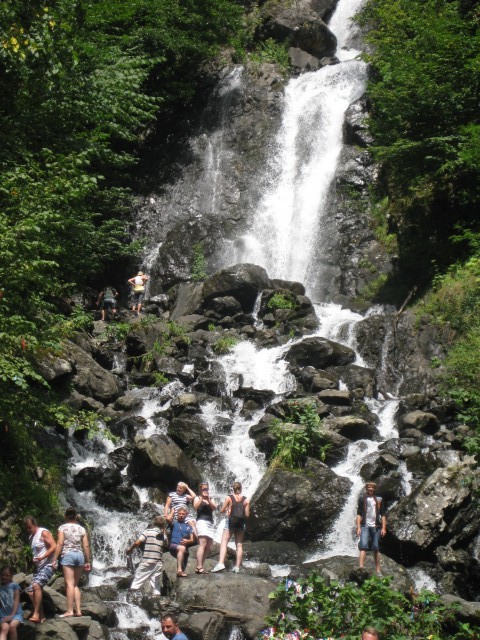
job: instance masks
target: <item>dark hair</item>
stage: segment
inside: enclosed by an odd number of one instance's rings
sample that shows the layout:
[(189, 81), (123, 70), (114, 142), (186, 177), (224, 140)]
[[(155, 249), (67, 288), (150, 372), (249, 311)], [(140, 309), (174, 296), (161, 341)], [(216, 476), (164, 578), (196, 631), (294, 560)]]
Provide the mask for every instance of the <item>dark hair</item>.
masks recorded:
[(233, 483), (233, 491), (234, 493), (241, 492), (242, 488), (242, 484), (239, 482), (237, 481)]
[(24, 525), (31, 524), (35, 526), (38, 526), (38, 523), (35, 517), (29, 515), (24, 518)]
[(171, 619), (174, 624), (177, 625), (178, 625), (178, 621), (176, 616), (175, 615), (170, 613), (166, 613), (166, 614), (162, 616), (162, 621), (163, 621), (169, 618), (170, 619)]
[(76, 519), (77, 515), (77, 512), (75, 508), (73, 507), (67, 507), (65, 511), (65, 518), (68, 520), (72, 520)]
[(9, 571), (11, 576), (13, 577), (14, 572), (12, 567), (9, 565), (5, 565), (0, 568), (0, 574), (1, 574), (5, 571)]

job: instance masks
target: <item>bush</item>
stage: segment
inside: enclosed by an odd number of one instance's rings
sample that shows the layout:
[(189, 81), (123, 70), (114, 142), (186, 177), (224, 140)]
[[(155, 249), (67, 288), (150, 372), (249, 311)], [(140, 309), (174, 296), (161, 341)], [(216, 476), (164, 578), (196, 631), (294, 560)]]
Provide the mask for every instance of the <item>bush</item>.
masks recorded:
[(282, 309), (294, 310), (296, 307), (295, 301), (289, 297), (283, 294), (279, 293), (274, 293), (267, 303), (267, 308), (271, 310)]
[(314, 573), (296, 583), (289, 581), (281, 585), (270, 595), (276, 610), (266, 621), (273, 629), (273, 637), (280, 640), (288, 634), (300, 630), (302, 639), (307, 640), (329, 637), (340, 637), (344, 640), (358, 640), (364, 627), (375, 626), (383, 637), (393, 640), (407, 640), (428, 638), (432, 640), (478, 638), (480, 627), (471, 628), (468, 624), (461, 624), (455, 618), (455, 609), (443, 605), (436, 594), (423, 590), (418, 594), (407, 597), (389, 586), (390, 578), (381, 579), (374, 577), (366, 580), (361, 586), (351, 583), (343, 584), (333, 581), (328, 585), (325, 579)]

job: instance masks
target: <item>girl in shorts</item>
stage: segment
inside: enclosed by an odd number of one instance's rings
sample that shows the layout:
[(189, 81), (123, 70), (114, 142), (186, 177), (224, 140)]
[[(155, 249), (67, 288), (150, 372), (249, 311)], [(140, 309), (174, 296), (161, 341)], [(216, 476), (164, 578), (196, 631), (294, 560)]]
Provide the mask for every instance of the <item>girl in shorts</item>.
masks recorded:
[(65, 512), (66, 523), (61, 525), (58, 530), (58, 538), (54, 558), (54, 568), (60, 556), (66, 588), (67, 606), (67, 611), (59, 617), (81, 616), (81, 595), (79, 587), (79, 582), (84, 569), (89, 572), (91, 568), (90, 561), (90, 551), (88, 539), (86, 531), (77, 521), (77, 513), (74, 507), (68, 507)]

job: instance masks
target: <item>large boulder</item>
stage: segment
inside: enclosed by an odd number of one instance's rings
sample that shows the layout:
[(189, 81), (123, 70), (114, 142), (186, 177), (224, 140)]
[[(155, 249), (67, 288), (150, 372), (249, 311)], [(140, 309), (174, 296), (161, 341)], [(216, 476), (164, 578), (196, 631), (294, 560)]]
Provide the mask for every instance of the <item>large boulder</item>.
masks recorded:
[(323, 369), (332, 366), (346, 365), (352, 363), (355, 359), (355, 352), (348, 347), (321, 337), (310, 337), (292, 346), (286, 354), (285, 359), (292, 364), (301, 367), (311, 366), (317, 369)]
[(209, 277), (203, 284), (202, 297), (204, 306), (208, 307), (213, 299), (227, 296), (231, 296), (237, 300), (241, 305), (243, 312), (248, 313), (252, 313), (258, 293), (262, 290), (270, 287), (270, 281), (264, 268), (251, 264), (239, 264), (222, 270)]
[(197, 486), (202, 478), (193, 463), (167, 435), (160, 434), (147, 438), (140, 436), (136, 438), (128, 471), (130, 478), (142, 486), (156, 486), (170, 488), (174, 487), (178, 481), (185, 481), (192, 486)]
[(263, 540), (303, 542), (311, 542), (321, 534), (327, 532), (339, 514), (343, 500), (348, 493), (352, 483), (347, 479), (338, 477), (327, 465), (309, 458), (303, 474), (281, 469), (269, 470), (262, 479), (251, 501), (251, 514), (247, 526), (248, 537), (255, 541)]
[(254, 638), (265, 625), (264, 620), (269, 613), (270, 605), (269, 594), (277, 587), (273, 581), (256, 576), (228, 573), (212, 574), (206, 579), (202, 576), (192, 576), (191, 579), (177, 581), (176, 588), (176, 599), (185, 609), (195, 603), (195, 609), (205, 612), (220, 613), (226, 621), (239, 627), (247, 638)]
[[(474, 470), (467, 462), (438, 469), (418, 486), (410, 495), (402, 499), (388, 514), (389, 534), (384, 540), (383, 547), (386, 553), (394, 559), (407, 563), (433, 558), (433, 553), (437, 547), (448, 544), (451, 539), (468, 526), (470, 541), (475, 537), (480, 529), (480, 523), (477, 518), (474, 522), (466, 521), (461, 516), (472, 503), (472, 481), (479, 477), (479, 472)], [(471, 517), (475, 517), (475, 511), (469, 511)]]
[(268, 8), (268, 15), (265, 15), (265, 20), (261, 30), (263, 37), (270, 37), (283, 42), (287, 42), (290, 46), (298, 48), (319, 59), (324, 57), (333, 56), (336, 50), (337, 42), (335, 35), (331, 32), (315, 10), (305, 5), (301, 6), (286, 7), (279, 3), (269, 3)]
[(205, 460), (210, 456), (213, 450), (214, 441), (214, 437), (207, 429), (201, 416), (185, 413), (172, 420), (169, 424), (167, 433), (178, 446), (191, 458)]
[(116, 378), (113, 374), (103, 368), (85, 351), (73, 343), (68, 343), (67, 349), (69, 361), (72, 361), (76, 372), (72, 380), (73, 386), (80, 394), (92, 397), (105, 404), (111, 402), (121, 395), (121, 391)]

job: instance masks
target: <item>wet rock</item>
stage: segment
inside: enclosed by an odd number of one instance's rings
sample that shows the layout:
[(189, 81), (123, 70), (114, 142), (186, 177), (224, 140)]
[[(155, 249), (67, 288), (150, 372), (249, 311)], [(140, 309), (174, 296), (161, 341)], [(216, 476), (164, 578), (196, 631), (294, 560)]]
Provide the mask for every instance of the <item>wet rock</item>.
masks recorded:
[(241, 305), (235, 297), (231, 296), (224, 296), (215, 298), (214, 298), (205, 304), (205, 308), (211, 309), (212, 310), (219, 314), (220, 317), (229, 316), (233, 316), (238, 313), (242, 311)]
[(120, 397), (115, 401), (114, 406), (115, 410), (128, 412), (133, 410), (138, 407), (142, 404), (142, 400), (138, 397), (132, 394), (128, 394)]
[(262, 267), (250, 264), (240, 264), (224, 269), (209, 277), (203, 284), (202, 296), (204, 306), (208, 306), (211, 300), (215, 298), (227, 296), (232, 296), (241, 304), (242, 310), (246, 313), (251, 313), (253, 309), (259, 291), (270, 287), (270, 281), (266, 272)]
[(67, 405), (78, 411), (83, 410), (101, 412), (104, 408), (103, 403), (90, 397), (86, 396), (76, 391), (74, 389), (64, 401)]
[(460, 597), (449, 594), (445, 594), (440, 597), (441, 602), (449, 606), (453, 605), (457, 607), (456, 616), (462, 621), (474, 625), (480, 625), (480, 602), (468, 602)]
[(344, 127), (344, 139), (347, 144), (360, 146), (365, 148), (373, 144), (373, 137), (370, 132), (368, 126), (368, 111), (365, 97), (362, 97), (351, 104), (348, 108), (345, 114)]
[(205, 329), (207, 328), (211, 321), (203, 315), (197, 314), (192, 314), (187, 316), (181, 316), (177, 318), (176, 323), (184, 330), (188, 332)]
[(114, 436), (128, 440), (132, 440), (139, 430), (143, 429), (146, 425), (146, 419), (141, 416), (126, 416), (109, 423), (109, 429)]
[(84, 467), (74, 476), (73, 481), (74, 487), (79, 491), (86, 491), (94, 489), (99, 482), (102, 474), (102, 469), (95, 467)]
[(81, 349), (73, 343), (69, 343), (67, 349), (69, 360), (73, 361), (76, 372), (72, 379), (72, 383), (75, 389), (80, 393), (87, 396), (91, 396), (100, 402), (107, 403), (116, 399), (120, 394), (120, 389), (116, 377), (111, 373), (102, 368), (89, 354)]
[(363, 419), (356, 416), (347, 415), (333, 418), (326, 418), (322, 424), (323, 428), (339, 433), (342, 436), (352, 441), (355, 441), (363, 439), (376, 439), (378, 436), (378, 432), (375, 426)]
[(177, 580), (176, 589), (176, 596), (179, 603), (185, 608), (191, 603), (195, 601), (195, 607), (206, 613), (212, 612), (221, 614), (224, 619), (239, 627), (248, 638), (254, 638), (264, 626), (264, 620), (269, 610), (270, 602), (268, 596), (270, 592), (274, 590), (276, 585), (273, 581), (256, 576), (226, 572), (217, 574), (212, 574), (206, 579), (202, 576), (192, 576), (187, 580)]
[(317, 369), (323, 369), (330, 366), (335, 366), (349, 364), (355, 359), (355, 354), (353, 350), (340, 344), (323, 338), (312, 337), (306, 339), (290, 348), (285, 357), (287, 361), (294, 365), (301, 367), (311, 366)]
[[(410, 495), (402, 499), (389, 513), (389, 534), (385, 539), (383, 544), (385, 552), (391, 557), (410, 564), (420, 559), (427, 560), (438, 546), (445, 545), (455, 534), (460, 522), (458, 519), (456, 527), (452, 526), (454, 520), (471, 504), (472, 496), (469, 485), (477, 473), (467, 464), (457, 464), (436, 471), (419, 485)], [(470, 535), (480, 527), (480, 523), (472, 524)]]
[(354, 364), (334, 368), (334, 374), (343, 381), (354, 396), (360, 399), (367, 397), (376, 397), (377, 393), (377, 384), (375, 371), (366, 367), (362, 367)]
[(297, 296), (301, 296), (305, 295), (305, 287), (302, 283), (294, 281), (290, 281), (279, 279), (272, 279), (271, 284), (275, 290), (280, 290), (284, 289), (292, 293)]
[(216, 640), (224, 635), (229, 626), (223, 614), (211, 611), (204, 612), (195, 612), (185, 617), (185, 620), (179, 619), (182, 630), (190, 640)]
[(313, 367), (307, 367), (300, 371), (300, 379), (306, 392), (313, 393), (328, 389), (338, 389), (338, 379), (330, 373), (322, 371), (319, 371)]
[(351, 405), (351, 395), (349, 391), (343, 391), (332, 389), (327, 389), (321, 391), (317, 394), (319, 399), (323, 402), (329, 405), (346, 406)]
[(269, 470), (262, 479), (251, 501), (251, 515), (247, 525), (248, 537), (254, 541), (264, 540), (306, 542), (317, 538), (319, 534), (327, 532), (338, 514), (338, 505), (347, 494), (351, 484), (349, 480), (338, 476), (324, 464), (309, 458), (304, 475), (279, 469)]
[(182, 282), (172, 290), (172, 297), (174, 297), (175, 301), (173, 308), (171, 311), (171, 319), (174, 321), (183, 316), (187, 316), (193, 314), (201, 306), (203, 285), (200, 283)]
[(178, 446), (190, 457), (194, 459), (207, 460), (212, 452), (215, 439), (213, 435), (208, 431), (202, 418), (196, 415), (182, 414), (181, 416), (173, 419), (169, 424), (167, 433)]
[(244, 559), (264, 563), (284, 565), (297, 565), (302, 563), (305, 558), (305, 551), (293, 542), (277, 541), (279, 542), (267, 541), (262, 541), (252, 542), (248, 541), (244, 543)]
[(175, 486), (178, 481), (185, 481), (192, 486), (196, 486), (201, 480), (200, 474), (195, 467), (193, 463), (167, 435), (155, 435), (147, 439), (142, 436), (138, 436), (135, 441), (131, 461), (128, 470), (129, 477), (142, 486), (163, 486), (170, 487)]
[(209, 369), (201, 373), (198, 377), (194, 388), (198, 391), (203, 392), (215, 397), (220, 397), (225, 394), (226, 388), (226, 375), (222, 366), (217, 362), (212, 362)]
[(124, 485), (122, 486), (118, 486), (106, 488), (102, 487), (97, 487), (94, 491), (97, 502), (108, 510), (119, 511), (123, 513), (134, 513), (138, 511), (141, 505), (139, 496), (133, 487)]
[(398, 458), (390, 453), (384, 453), (380, 455), (373, 457), (373, 459), (363, 465), (360, 470), (361, 477), (366, 481), (374, 479), (397, 468), (399, 463)]
[[(364, 570), (358, 569), (358, 558), (353, 558), (349, 556), (335, 556), (325, 559), (306, 563), (300, 568), (296, 568), (291, 574), (300, 576), (307, 575), (313, 570), (317, 570), (326, 580), (345, 581), (361, 583), (366, 579), (375, 574), (375, 569), (373, 561), (373, 554), (369, 553), (367, 557)], [(393, 576), (392, 587), (404, 593), (408, 593), (409, 589), (414, 586), (413, 580), (406, 569), (389, 558), (382, 556), (382, 572), (387, 576)]]
[(399, 426), (401, 436), (403, 429), (412, 428), (417, 429), (431, 435), (433, 434), (439, 429), (440, 425), (438, 418), (434, 414), (416, 410), (408, 413), (401, 416)]
[(266, 38), (271, 37), (282, 42), (284, 41), (312, 55), (319, 59), (334, 55), (337, 43), (336, 38), (320, 18), (317, 12), (304, 5), (300, 7), (286, 7), (275, 3), (271, 5), (266, 5), (268, 13), (264, 17), (264, 22), (261, 28), (262, 37)]

